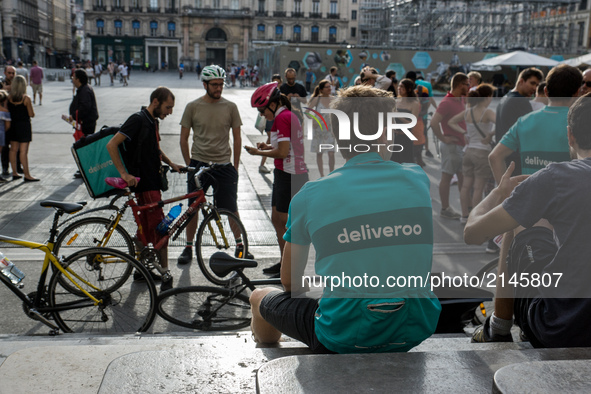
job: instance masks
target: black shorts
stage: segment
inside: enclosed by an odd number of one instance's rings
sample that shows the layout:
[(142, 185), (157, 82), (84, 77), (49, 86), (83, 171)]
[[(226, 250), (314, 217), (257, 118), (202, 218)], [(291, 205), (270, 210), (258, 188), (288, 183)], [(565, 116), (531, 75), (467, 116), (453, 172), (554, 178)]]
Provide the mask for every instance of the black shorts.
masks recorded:
[(314, 353), (324, 354), (333, 352), (325, 348), (319, 341), (315, 333), (314, 323), (315, 319), (315, 313), (318, 307), (318, 300), (307, 298), (292, 298), (290, 292), (273, 291), (265, 296), (262, 300), (260, 306), (260, 312), (263, 318), (276, 329), (290, 337), (305, 343)]
[(309, 179), (307, 173), (299, 174), (290, 174), (276, 168), (274, 170), (274, 177), (272, 193), (272, 201), (271, 205), (279, 212), (288, 213), (291, 200)]
[[(553, 231), (544, 227), (533, 227), (520, 232), (514, 239), (510, 249), (507, 263), (509, 276), (506, 280), (506, 283), (516, 273), (518, 282), (521, 273), (529, 273), (530, 277), (533, 273), (541, 274), (543, 270), (553, 259), (557, 252), (557, 246), (554, 239)], [(537, 338), (535, 334), (536, 329), (532, 322), (535, 315), (535, 310), (543, 301), (538, 295), (538, 289), (535, 287), (517, 287), (514, 291), (514, 310), (515, 322), (523, 331), (529, 339), (531, 344), (536, 348), (545, 347)]]
[[(237, 191), (238, 173), (232, 164), (218, 167), (203, 174), (201, 178), (201, 183), (205, 194), (212, 185), (214, 192), (214, 203), (217, 208), (228, 210), (232, 212), (237, 212)], [(189, 175), (188, 178), (188, 193), (194, 192), (197, 189), (194, 177)], [(191, 160), (189, 166), (194, 167), (198, 169), (204, 166), (209, 166), (209, 164), (195, 160)], [(190, 205), (196, 200), (193, 198), (188, 201)]]

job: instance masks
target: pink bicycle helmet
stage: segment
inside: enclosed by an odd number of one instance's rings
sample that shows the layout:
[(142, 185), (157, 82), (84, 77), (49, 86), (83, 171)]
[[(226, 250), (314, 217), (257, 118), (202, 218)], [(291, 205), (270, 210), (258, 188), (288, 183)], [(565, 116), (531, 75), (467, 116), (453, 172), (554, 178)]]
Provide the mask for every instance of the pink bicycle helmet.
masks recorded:
[(253, 94), (251, 98), (251, 106), (254, 108), (263, 108), (268, 106), (270, 102), (277, 100), (281, 94), (278, 88), (278, 82), (271, 82), (257, 88)]

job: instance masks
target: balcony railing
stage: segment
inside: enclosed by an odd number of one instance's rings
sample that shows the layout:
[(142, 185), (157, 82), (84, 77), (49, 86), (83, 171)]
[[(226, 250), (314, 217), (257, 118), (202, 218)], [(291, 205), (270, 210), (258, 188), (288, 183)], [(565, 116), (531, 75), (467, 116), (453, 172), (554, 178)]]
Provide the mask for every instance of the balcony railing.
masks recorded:
[(129, 8), (131, 9), (128, 11), (135, 13), (141, 13), (142, 11), (141, 7), (137, 7), (133, 8)]
[(327, 18), (330, 19), (340, 19), (340, 14), (338, 13), (329, 13), (328, 15), (327, 13)]
[(309, 16), (309, 18), (322, 18), (322, 14), (320, 13), (310, 13)]
[(165, 13), (170, 14), (174, 14), (178, 13), (178, 8), (165, 8)]
[(287, 14), (286, 11), (274, 11), (273, 16), (276, 17), (286, 17)]
[(94, 5), (93, 8), (94, 11), (106, 11), (106, 6), (104, 5)]
[(292, 12), (291, 16), (294, 18), (302, 18), (304, 17), (304, 13), (302, 12)]
[(255, 16), (268, 16), (268, 11), (255, 11)]
[(148, 13), (160, 13), (160, 7), (148, 7), (147, 10)]
[(250, 8), (243, 8), (239, 10), (225, 9), (196, 8), (188, 6), (184, 6), (182, 10), (183, 14), (197, 17), (214, 18), (218, 17), (231, 18), (235, 19), (238, 18), (245, 18), (252, 17), (252, 14)]
[(123, 6), (113, 6), (112, 9), (113, 12), (123, 12), (124, 10)]

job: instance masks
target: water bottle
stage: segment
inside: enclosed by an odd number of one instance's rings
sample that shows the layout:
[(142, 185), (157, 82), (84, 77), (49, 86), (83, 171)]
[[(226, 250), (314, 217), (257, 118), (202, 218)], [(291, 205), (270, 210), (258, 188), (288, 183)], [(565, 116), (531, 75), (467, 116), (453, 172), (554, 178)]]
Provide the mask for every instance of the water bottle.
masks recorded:
[(26, 275), (21, 271), (0, 251), (0, 273), (9, 278), (14, 285), (18, 285)]
[(182, 208), (182, 204), (175, 205), (177, 206), (172, 207), (166, 216), (162, 221), (157, 227), (156, 229), (159, 234), (164, 235), (167, 233), (169, 227), (174, 220), (175, 219), (180, 215)]

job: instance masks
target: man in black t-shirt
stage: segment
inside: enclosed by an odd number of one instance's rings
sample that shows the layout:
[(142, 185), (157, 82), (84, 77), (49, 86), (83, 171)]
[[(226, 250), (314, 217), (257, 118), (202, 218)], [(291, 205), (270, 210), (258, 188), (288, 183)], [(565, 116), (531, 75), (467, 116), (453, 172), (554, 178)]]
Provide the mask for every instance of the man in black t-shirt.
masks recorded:
[(301, 124), (303, 121), (303, 115), (301, 109), (301, 103), (306, 103), (307, 92), (304, 86), (296, 82), (296, 73), (295, 69), (291, 68), (287, 68), (285, 71), (285, 78), (286, 82), (279, 87), (280, 92), (285, 95), (289, 98), (292, 104), (292, 112), (297, 116)]
[[(503, 97), (499, 103), (496, 113), (495, 134), (496, 143), (499, 143), (504, 135), (515, 123), (519, 118), (533, 111), (529, 99), (535, 94), (537, 86), (543, 81), (544, 77), (543, 73), (539, 70), (535, 68), (529, 68), (520, 72), (516, 87)], [(507, 157), (506, 161), (507, 167), (513, 160), (516, 165), (514, 175), (521, 175), (521, 160), (518, 152), (514, 152), (511, 156)]]
[[(159, 170), (162, 162), (167, 163), (174, 171), (179, 171), (180, 166), (172, 162), (161, 150), (159, 144), (158, 119), (163, 119), (172, 112), (175, 98), (171, 91), (164, 87), (159, 87), (150, 95), (150, 105), (141, 111), (130, 116), (107, 145), (108, 150), (114, 164), (121, 176), (134, 191), (139, 205), (154, 203), (162, 200)], [(165, 217), (161, 206), (152, 209), (143, 211), (141, 217), (142, 224), (138, 231), (142, 231), (148, 243), (157, 244), (161, 237), (156, 228)], [(168, 262), (167, 245), (159, 250), (160, 264), (166, 271), (162, 278), (161, 291), (172, 288), (172, 277), (168, 268)], [(119, 144), (126, 143), (125, 167), (119, 155)], [(141, 179), (138, 183), (136, 176)]]

